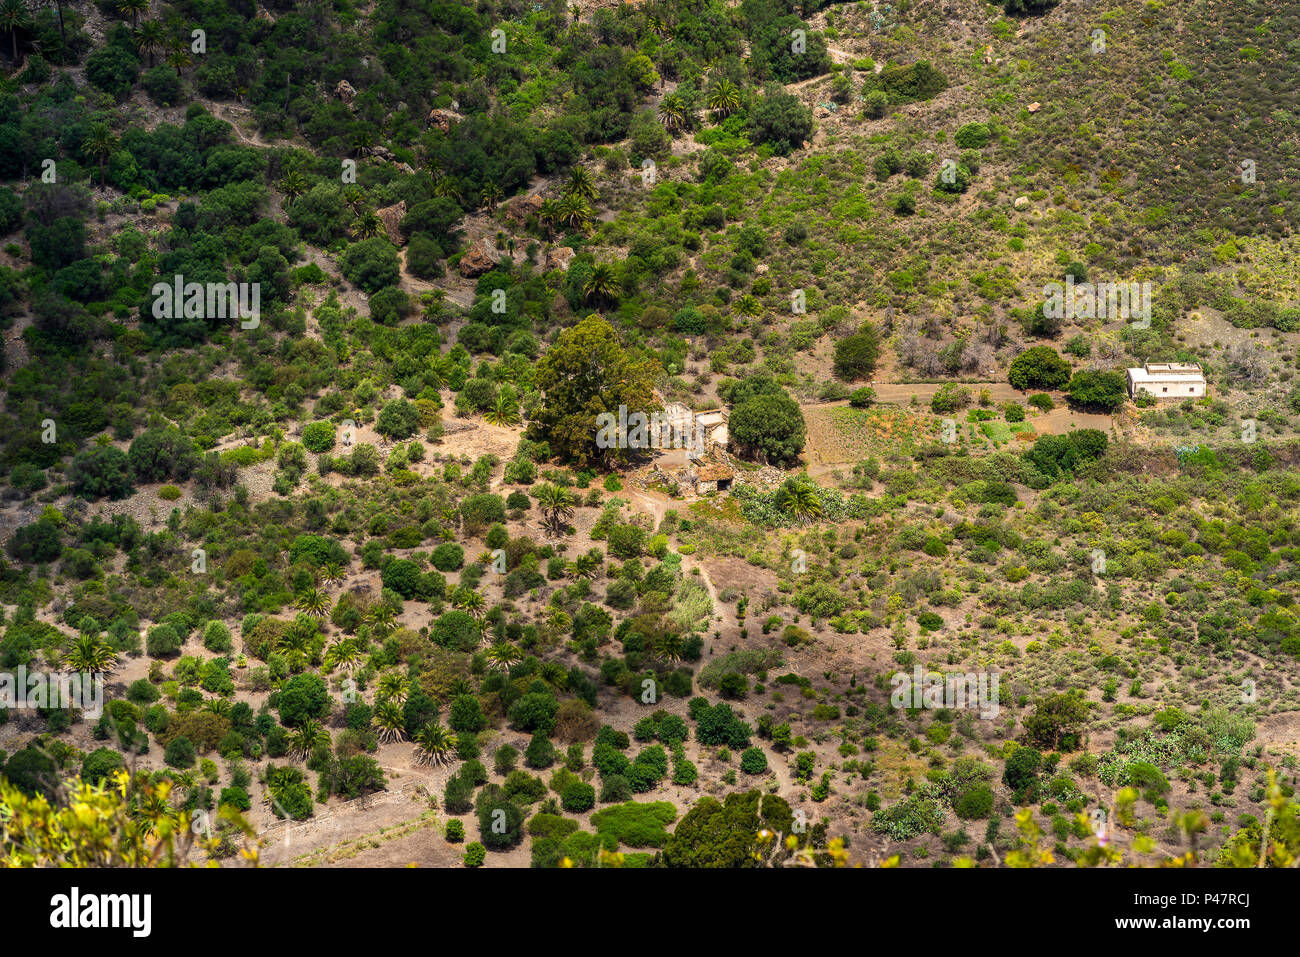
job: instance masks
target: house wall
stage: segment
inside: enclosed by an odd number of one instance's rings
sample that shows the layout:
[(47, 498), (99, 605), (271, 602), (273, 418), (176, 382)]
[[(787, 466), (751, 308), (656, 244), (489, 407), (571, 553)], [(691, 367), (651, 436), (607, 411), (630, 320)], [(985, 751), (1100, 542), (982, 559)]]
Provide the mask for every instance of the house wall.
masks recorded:
[(1131, 383), (1131, 391), (1134, 396), (1140, 393), (1146, 393), (1158, 399), (1180, 399), (1204, 397), (1206, 393), (1206, 382), (1199, 380), (1191, 380), (1177, 380), (1137, 381)]

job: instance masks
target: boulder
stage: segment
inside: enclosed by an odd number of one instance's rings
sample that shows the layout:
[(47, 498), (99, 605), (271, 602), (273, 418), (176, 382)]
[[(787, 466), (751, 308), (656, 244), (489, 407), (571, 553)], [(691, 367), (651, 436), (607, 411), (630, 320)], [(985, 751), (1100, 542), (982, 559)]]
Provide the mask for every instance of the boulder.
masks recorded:
[(452, 125), (459, 122), (463, 117), (456, 111), (443, 108), (432, 109), (429, 115), (429, 119), (430, 123), (441, 131), (445, 133), (449, 132)]
[(529, 216), (538, 212), (543, 202), (539, 195), (515, 196), (506, 205), (506, 217), (512, 222), (519, 225), (524, 224)]
[(351, 104), (358, 93), (347, 80), (340, 80), (335, 89), (335, 95), (346, 104)]
[(475, 278), (492, 270), (500, 262), (500, 256), (496, 249), (482, 237), (472, 243), (459, 261), (458, 268), (461, 275), (466, 278)]
[(548, 271), (556, 269), (567, 270), (575, 255), (575, 251), (571, 247), (565, 246), (553, 246), (547, 250), (546, 259), (546, 267)]
[(393, 244), (401, 246), (405, 240), (397, 226), (406, 215), (407, 209), (407, 203), (403, 200), (394, 205), (382, 208), (376, 211), (376, 214), (384, 225), (388, 238)]
[(1028, 197), (1021, 195), (1014, 200), (1014, 207), (1019, 210), (1028, 207), (1029, 203)]
[(1032, 114), (1038, 112), (1042, 105), (1036, 101), (1031, 103), (1027, 106), (1027, 110)]

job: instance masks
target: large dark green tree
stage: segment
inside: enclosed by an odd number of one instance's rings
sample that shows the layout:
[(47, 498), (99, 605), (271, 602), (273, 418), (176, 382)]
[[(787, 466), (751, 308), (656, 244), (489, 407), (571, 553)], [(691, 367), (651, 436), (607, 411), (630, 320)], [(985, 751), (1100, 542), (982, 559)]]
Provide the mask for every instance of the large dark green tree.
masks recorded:
[(650, 413), (656, 406), (653, 394), (653, 362), (634, 358), (622, 347), (612, 326), (600, 316), (591, 316), (563, 332), (536, 365), (535, 383), (544, 398), (530, 426), (530, 438), (547, 442), (555, 455), (582, 467), (594, 465), (607, 467), (627, 459), (630, 452), (621, 441), (606, 449), (598, 446), (598, 416), (605, 412), (617, 418), (622, 405), (628, 415), (634, 412)]

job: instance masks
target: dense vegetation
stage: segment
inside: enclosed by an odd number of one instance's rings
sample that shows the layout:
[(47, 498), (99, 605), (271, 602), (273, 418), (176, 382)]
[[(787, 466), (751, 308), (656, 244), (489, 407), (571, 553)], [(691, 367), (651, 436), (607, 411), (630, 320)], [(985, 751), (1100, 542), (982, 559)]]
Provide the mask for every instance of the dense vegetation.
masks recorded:
[[(1087, 15), (1049, 0), (875, 5), (784, 0), (655, 0), (639, 4), (423, 0), (329, 3), (104, 0), (6, 18), (10, 75), (0, 83), (0, 364), (6, 386), (0, 426), (0, 667), (106, 675), (103, 715), (59, 707), (0, 709), (0, 804), (31, 812), (0, 836), (7, 861), (113, 864), (235, 858), (243, 844), (419, 778), (410, 828), (440, 828), (446, 865), (707, 867), (1162, 862), (1188, 854), (1229, 867), (1296, 854), (1296, 752), (1282, 730), (1296, 711), (1299, 456), (1300, 283), (1294, 278), (1300, 14), (1214, 0), (1119, 4)], [(729, 490), (692, 495), (645, 449), (598, 442), (595, 417), (675, 403), (727, 412)], [(1069, 281), (1153, 284), (1150, 323), (1052, 315), (1045, 287)], [(1000, 676), (998, 711), (890, 704), (895, 678), (919, 674)], [(1212, 395), (1177, 403), (1130, 402), (1123, 369), (1147, 361), (1200, 362)], [(258, 289), (258, 316), (171, 302), (181, 282)], [(57, 811), (73, 794), (110, 825), (111, 838)], [(368, 852), (358, 833), (320, 855)], [(1097, 810), (1119, 837), (1097, 841)]]

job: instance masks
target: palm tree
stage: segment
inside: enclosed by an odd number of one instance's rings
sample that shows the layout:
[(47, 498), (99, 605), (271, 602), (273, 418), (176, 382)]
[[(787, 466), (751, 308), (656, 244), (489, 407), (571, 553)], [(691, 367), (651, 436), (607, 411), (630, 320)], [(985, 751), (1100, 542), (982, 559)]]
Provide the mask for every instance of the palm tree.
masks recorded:
[(584, 297), (595, 300), (599, 303), (611, 303), (616, 301), (621, 291), (621, 283), (613, 265), (606, 263), (596, 263), (583, 286)]
[(291, 669), (297, 673), (306, 667), (311, 651), (311, 638), (305, 630), (294, 627), (285, 632), (279, 639), (278, 648), (285, 657)]
[(408, 695), (408, 679), (399, 672), (389, 671), (381, 675), (378, 680), (376, 690), (377, 697), (383, 700), (399, 703), (404, 702)]
[(562, 191), (565, 196), (577, 196), (587, 200), (594, 201), (597, 196), (597, 192), (593, 176), (589, 169), (581, 165), (575, 165), (570, 171), (568, 178), (563, 187)]
[(492, 210), (501, 201), (503, 194), (501, 188), (494, 183), (488, 182), (482, 188), (479, 196), (481, 205), (486, 209)]
[(724, 77), (717, 80), (708, 94), (708, 108), (721, 117), (728, 116), (740, 107), (740, 93), (734, 83)]
[(164, 48), (168, 39), (166, 31), (161, 21), (151, 20), (141, 24), (135, 32), (135, 42), (138, 52), (148, 57), (148, 66), (152, 67), (154, 54)]
[(368, 210), (359, 216), (349, 227), (349, 232), (354, 239), (361, 240), (375, 237), (385, 233), (385, 227), (383, 222), (375, 212)]
[(810, 481), (800, 481), (791, 478), (782, 487), (776, 498), (777, 506), (788, 513), (803, 525), (814, 520), (822, 513), (820, 498), (817, 493), (817, 486)]
[(96, 123), (91, 128), (83, 145), (86, 152), (97, 158), (99, 164), (101, 176), (101, 185), (105, 180), (105, 161), (116, 150), (118, 140), (107, 123)]
[(495, 670), (508, 671), (511, 667), (524, 659), (522, 651), (508, 642), (499, 642), (494, 644), (487, 650), (486, 655), (489, 666)]
[(26, 29), (30, 27), (31, 22), (26, 5), (23, 0), (3, 0), (0, 4), (0, 22), (11, 36), (13, 63), (18, 66), (17, 33), (18, 29)]
[(590, 228), (593, 218), (592, 210), (588, 202), (582, 197), (576, 194), (566, 195), (558, 202), (559, 219), (571, 227), (585, 232)]
[(330, 738), (329, 734), (319, 722), (313, 719), (309, 719), (290, 736), (288, 752), (289, 756), (304, 759), (310, 756), (318, 744), (329, 742)]
[(440, 197), (451, 198), (459, 203), (462, 199), (462, 193), (458, 182), (455, 177), (445, 176), (434, 182), (432, 193), (436, 197)]
[(207, 712), (216, 715), (224, 717), (228, 716), (232, 708), (232, 703), (229, 698), (221, 697), (205, 700), (202, 708)]
[(295, 602), (295, 607), (313, 617), (324, 617), (329, 613), (331, 604), (329, 597), (325, 592), (314, 587), (300, 595)]
[(598, 570), (599, 562), (597, 558), (589, 554), (583, 554), (567, 565), (566, 571), (575, 578), (584, 579), (594, 579)]
[(577, 504), (572, 492), (566, 488), (547, 483), (536, 488), (535, 497), (542, 512), (545, 526), (554, 534), (558, 535), (562, 533)]
[(733, 304), (733, 308), (738, 314), (753, 318), (761, 314), (762, 310), (762, 305), (760, 300), (754, 295), (747, 293), (738, 298)]
[(193, 61), (188, 46), (183, 38), (176, 36), (171, 36), (166, 43), (165, 47), (167, 54), (166, 61), (168, 65), (174, 68), (178, 77), (182, 76), (183, 69), (190, 67)]
[(425, 726), (415, 738), (416, 744), (415, 756), (417, 764), (437, 765), (449, 760), (455, 744), (455, 738), (451, 731), (435, 721)]
[(136, 26), (139, 15), (148, 11), (150, 4), (149, 0), (117, 0), (115, 5), (119, 14), (123, 16), (130, 15), (133, 29)]
[(540, 205), (537, 212), (539, 225), (547, 231), (548, 240), (554, 240), (554, 227), (561, 217), (559, 203), (553, 199), (544, 199)]
[(354, 637), (348, 637), (340, 640), (330, 647), (327, 652), (324, 661), (327, 667), (331, 669), (338, 667), (349, 672), (354, 671), (364, 663), (365, 657), (365, 650), (360, 640)]
[(571, 628), (573, 623), (572, 618), (568, 613), (561, 608), (554, 608), (550, 613), (547, 620), (548, 625), (555, 633), (565, 633)]
[(684, 652), (684, 636), (678, 632), (666, 632), (654, 644), (654, 649), (657, 656), (670, 663), (676, 663), (682, 659)]
[(381, 743), (391, 743), (403, 741), (405, 737), (405, 716), (401, 705), (394, 701), (385, 700), (380, 702), (376, 707), (373, 716), (373, 721), (377, 731), (377, 737)]
[(115, 668), (118, 655), (108, 644), (95, 635), (82, 634), (74, 640), (62, 660), (63, 668), (69, 671), (87, 673), (93, 678), (110, 673)]
[(680, 131), (686, 124), (686, 108), (682, 99), (678, 94), (674, 93), (663, 98), (659, 106), (659, 120), (670, 133)]
[(350, 186), (343, 192), (343, 202), (354, 215), (360, 215), (362, 211), (368, 208), (369, 202), (364, 190), (357, 186)]
[(299, 170), (291, 170), (286, 172), (277, 186), (285, 196), (287, 203), (308, 191), (309, 185), (304, 175)]
[(373, 134), (368, 130), (359, 130), (353, 136), (353, 151), (358, 156), (366, 155), (374, 145), (375, 142)]
[(508, 393), (500, 392), (497, 397), (494, 407), (484, 414), (484, 419), (492, 424), (503, 426), (511, 426), (517, 424), (520, 419), (517, 401)]

